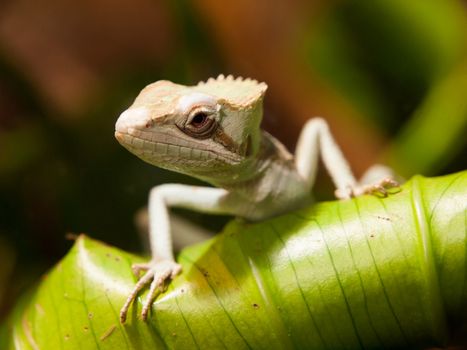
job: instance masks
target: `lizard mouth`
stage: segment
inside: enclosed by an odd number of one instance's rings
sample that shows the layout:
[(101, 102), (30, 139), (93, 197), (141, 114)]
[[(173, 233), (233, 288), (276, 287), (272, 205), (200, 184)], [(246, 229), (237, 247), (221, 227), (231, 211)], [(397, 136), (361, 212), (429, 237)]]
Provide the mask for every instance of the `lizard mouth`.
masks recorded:
[(156, 159), (159, 157), (166, 157), (174, 159), (185, 159), (195, 161), (204, 161), (217, 160), (232, 163), (238, 163), (242, 160), (239, 156), (222, 153), (224, 154), (219, 154), (211, 150), (189, 147), (188, 143), (184, 143), (184, 145), (158, 141), (150, 140), (139, 135), (135, 135), (129, 132), (115, 131), (115, 137), (121, 145), (128, 149), (132, 153), (146, 160)]
[(124, 134), (125, 135), (124, 133), (117, 131), (116, 130), (114, 134), (115, 136), (115, 137), (121, 145), (122, 144), (125, 142)]

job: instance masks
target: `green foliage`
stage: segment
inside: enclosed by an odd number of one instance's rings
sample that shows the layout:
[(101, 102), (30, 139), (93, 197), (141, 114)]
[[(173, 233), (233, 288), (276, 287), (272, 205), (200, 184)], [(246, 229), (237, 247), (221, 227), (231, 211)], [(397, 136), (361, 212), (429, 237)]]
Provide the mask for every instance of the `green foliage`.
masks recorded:
[(465, 135), (467, 131), (467, 101), (465, 97), (465, 91), (467, 91), (467, 64), (457, 68), (434, 86), (416, 112), (396, 138), (386, 152), (387, 164), (396, 165), (400, 174), (412, 174), (417, 171), (425, 174), (432, 173), (441, 168), (465, 145)]
[(219, 236), (205, 243), (185, 249), (177, 259), (183, 266), (183, 274), (174, 280), (166, 293), (157, 298), (150, 321), (146, 323), (138, 319), (143, 295), (132, 309), (126, 324), (122, 326), (118, 320), (118, 312), (135, 281), (130, 265), (143, 259), (81, 235), (67, 256), (43, 279), (34, 293), (24, 298), (3, 330), (3, 348), (42, 349), (176, 349), (206, 348), (252, 349), (309, 348), (315, 349), (420, 347), (441, 344), (446, 341), (451, 322), (465, 316), (467, 296), (466, 279), (466, 226), (467, 172), (438, 178), (415, 177), (403, 186), (402, 191), (387, 198), (366, 196), (346, 201), (326, 202), (261, 223), (251, 224), (238, 221), (231, 222)]
[[(350, 101), (359, 111), (387, 134), (394, 136), (382, 158), (382, 162), (392, 167), (397, 173), (407, 177), (417, 174), (435, 174), (465, 149), (465, 134), (467, 130), (467, 104), (464, 93), (467, 89), (467, 68), (465, 55), (467, 38), (467, 16), (460, 1), (388, 0), (367, 1), (352, 0), (342, 2), (309, 24), (313, 27), (300, 45), (309, 63), (309, 67), (314, 69), (341, 95)], [(456, 164), (457, 169), (465, 169), (465, 164)]]

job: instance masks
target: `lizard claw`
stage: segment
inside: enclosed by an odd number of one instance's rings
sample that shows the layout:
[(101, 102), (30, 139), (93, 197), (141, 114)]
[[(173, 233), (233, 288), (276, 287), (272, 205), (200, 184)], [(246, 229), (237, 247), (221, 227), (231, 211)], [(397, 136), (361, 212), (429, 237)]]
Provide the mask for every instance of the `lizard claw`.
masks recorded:
[[(150, 310), (155, 298), (167, 289), (168, 282), (181, 272), (182, 266), (171, 260), (161, 260), (163, 261), (145, 263), (133, 264), (132, 269), (134, 273), (139, 279), (120, 311), (120, 322), (123, 324), (126, 320), (128, 312), (132, 302), (136, 299), (137, 295), (146, 285), (150, 284), (149, 292), (144, 302), (141, 317), (143, 321), (146, 321)], [(139, 278), (141, 271), (145, 271), (144, 275)]]
[(356, 195), (365, 194), (369, 194), (378, 196), (385, 197), (392, 193), (396, 193), (400, 191), (400, 184), (392, 178), (384, 178), (378, 182), (373, 184), (362, 186), (356, 194)]
[(356, 197), (361, 195), (368, 194), (377, 196), (382, 197), (386, 197), (390, 194), (400, 192), (400, 184), (392, 178), (387, 177), (375, 183), (367, 185), (358, 185), (354, 187), (350, 187), (344, 191), (340, 190), (336, 190), (335, 193), (336, 197), (340, 199), (346, 199)]

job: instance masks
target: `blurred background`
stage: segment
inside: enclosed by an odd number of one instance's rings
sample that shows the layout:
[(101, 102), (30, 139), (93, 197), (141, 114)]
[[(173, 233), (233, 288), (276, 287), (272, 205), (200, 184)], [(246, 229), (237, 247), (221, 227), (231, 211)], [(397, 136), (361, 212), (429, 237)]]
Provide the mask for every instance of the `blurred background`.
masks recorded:
[[(0, 4), (0, 321), (21, 293), (34, 284), (42, 274), (64, 255), (73, 242), (65, 239), (67, 233), (84, 233), (127, 250), (142, 251), (141, 239), (134, 224), (135, 213), (146, 204), (148, 192), (152, 186), (166, 182), (198, 183), (191, 179), (147, 165), (121, 147), (113, 137), (115, 120), (145, 85), (161, 78), (185, 84), (193, 84), (221, 73), (254, 78), (268, 83), (263, 126), (293, 150), (300, 128), (309, 117), (320, 115), (327, 119), (337, 140), (358, 175), (375, 162), (387, 163), (405, 178), (419, 173), (430, 177), (467, 169), (467, 2), (452, 0), (334, 0), (330, 1), (240, 0), (225, 2), (213, 0), (2, 0)], [(213, 230), (219, 230), (227, 218), (181, 213)], [(331, 199), (333, 190), (328, 178), (321, 171), (316, 189), (318, 198)]]

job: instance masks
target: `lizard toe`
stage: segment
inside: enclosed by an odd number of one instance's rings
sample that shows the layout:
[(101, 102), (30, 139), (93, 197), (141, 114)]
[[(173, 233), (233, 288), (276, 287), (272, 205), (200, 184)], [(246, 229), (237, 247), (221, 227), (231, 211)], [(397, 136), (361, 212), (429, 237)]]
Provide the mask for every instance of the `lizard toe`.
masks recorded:
[(127, 315), (132, 302), (135, 300), (139, 292), (148, 285), (150, 286), (148, 294), (144, 302), (141, 315), (142, 320), (146, 321), (150, 310), (154, 301), (158, 295), (166, 290), (170, 281), (182, 271), (181, 265), (171, 260), (160, 260), (162, 261), (134, 264), (132, 267), (133, 271), (137, 277), (141, 271), (146, 271), (144, 275), (140, 278), (132, 290), (127, 299), (120, 312), (120, 322), (123, 323), (126, 321)]

